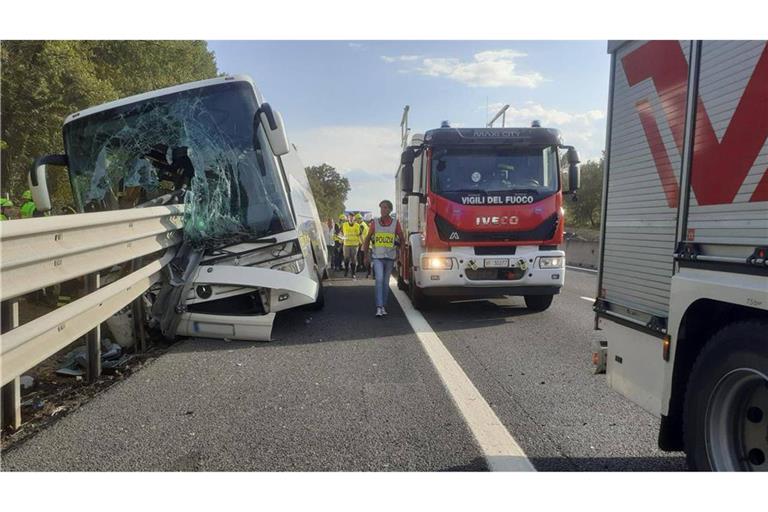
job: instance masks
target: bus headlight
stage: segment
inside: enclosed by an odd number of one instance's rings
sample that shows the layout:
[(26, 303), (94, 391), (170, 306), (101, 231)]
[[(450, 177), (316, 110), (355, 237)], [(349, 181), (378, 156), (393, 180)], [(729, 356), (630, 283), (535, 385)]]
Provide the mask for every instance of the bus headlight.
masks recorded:
[(426, 270), (448, 270), (452, 269), (453, 263), (453, 258), (428, 256), (424, 256), (422, 259), (422, 268)]
[(549, 269), (562, 268), (564, 261), (563, 257), (558, 256), (556, 257), (539, 257), (539, 268), (544, 269)]

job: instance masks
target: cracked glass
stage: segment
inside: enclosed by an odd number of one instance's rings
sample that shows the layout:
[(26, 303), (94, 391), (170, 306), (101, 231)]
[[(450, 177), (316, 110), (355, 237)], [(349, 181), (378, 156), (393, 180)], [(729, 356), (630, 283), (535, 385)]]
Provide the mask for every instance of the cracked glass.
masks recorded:
[(74, 197), (81, 211), (99, 211), (139, 207), (143, 205), (183, 203), (185, 207), (185, 238), (195, 246), (214, 247), (270, 236), (294, 228), (281, 170), (270, 150), (262, 129), (253, 138), (253, 120), (257, 105), (252, 86), (246, 82), (230, 82), (188, 90), (129, 103), (78, 118), (65, 125), (64, 136)]

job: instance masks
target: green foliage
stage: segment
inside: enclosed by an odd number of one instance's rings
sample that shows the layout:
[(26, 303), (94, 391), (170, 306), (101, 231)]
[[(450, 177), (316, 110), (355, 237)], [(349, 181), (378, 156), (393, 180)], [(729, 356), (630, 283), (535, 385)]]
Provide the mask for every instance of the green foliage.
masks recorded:
[(338, 215), (344, 211), (344, 203), (351, 188), (347, 179), (343, 177), (333, 167), (325, 163), (318, 166), (311, 166), (306, 168), (308, 179), (313, 193), (320, 217), (324, 221), (329, 218), (336, 219)]
[[(4, 41), (0, 47), (1, 82), (2, 152), (1, 157), (2, 191), (10, 191), (13, 197), (18, 197), (27, 186), (26, 175), (34, 159), (40, 155), (64, 152), (61, 129), (64, 118), (75, 111), (127, 96), (181, 83), (215, 77), (217, 72), (214, 56), (203, 41)], [(67, 178), (63, 172), (50, 172), (48, 182), (55, 208), (71, 201), (71, 192)]]
[(600, 227), (600, 222), (602, 199), (602, 182), (604, 158), (599, 161), (589, 161), (581, 165), (581, 185), (576, 195), (579, 199), (575, 202), (570, 201), (570, 196), (565, 196), (566, 226), (596, 228)]

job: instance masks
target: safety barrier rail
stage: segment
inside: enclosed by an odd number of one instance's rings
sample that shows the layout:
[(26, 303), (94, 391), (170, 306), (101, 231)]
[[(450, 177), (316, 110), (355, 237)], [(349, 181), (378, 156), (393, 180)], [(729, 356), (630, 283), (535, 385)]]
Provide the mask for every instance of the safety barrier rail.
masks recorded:
[[(20, 423), (18, 377), (82, 336), (95, 330), (96, 336), (89, 335), (89, 356), (99, 354), (98, 326), (140, 296), (159, 279), (162, 268), (172, 260), (175, 246), (182, 241), (183, 206), (174, 205), (147, 208), (6, 221), (0, 225), (0, 298), (3, 302), (5, 331), (0, 340), (0, 378), (3, 388), (4, 423), (8, 421), (9, 413), (16, 417), (16, 423)], [(22, 295), (83, 276), (89, 276), (91, 284), (87, 295), (23, 325), (18, 326), (17, 299)], [(98, 289), (98, 271), (165, 250), (162, 256), (112, 283)]]

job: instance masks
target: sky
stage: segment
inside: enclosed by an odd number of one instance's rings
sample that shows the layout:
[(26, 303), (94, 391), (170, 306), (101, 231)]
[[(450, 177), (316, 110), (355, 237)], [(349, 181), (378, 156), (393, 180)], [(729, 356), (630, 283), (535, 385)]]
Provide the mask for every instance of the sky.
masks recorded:
[(438, 127), (446, 119), (455, 127), (483, 127), (503, 104), (509, 104), (505, 126), (528, 126), (536, 118), (545, 127), (560, 128), (565, 144), (575, 145), (584, 161), (599, 158), (604, 145), (610, 62), (605, 41), (208, 41), (221, 73), (250, 75), (270, 106), (282, 113), (289, 139), (298, 147), (299, 156), (305, 165), (329, 164), (350, 180), (351, 189), (345, 207), (352, 210), (375, 210), (382, 199), (394, 200), (394, 177), (400, 154), (400, 122), (404, 105), (410, 105), (409, 124), (414, 134)]

